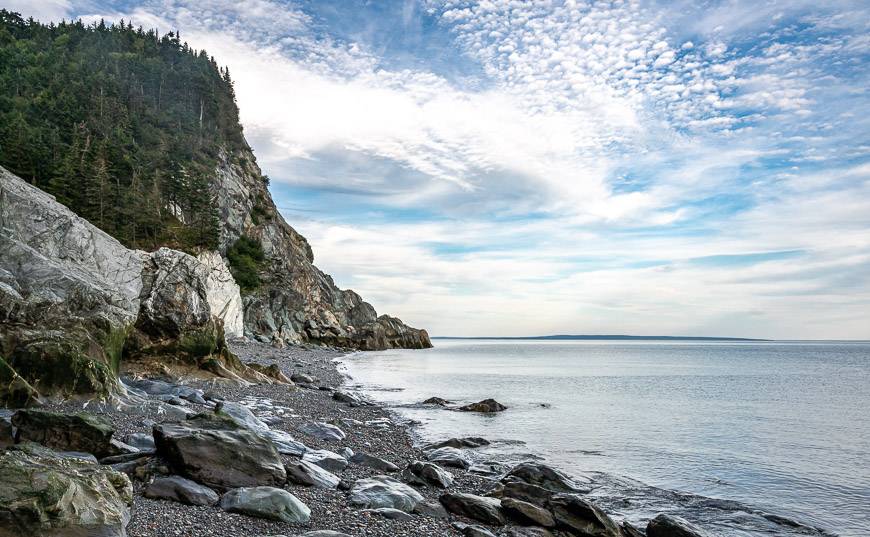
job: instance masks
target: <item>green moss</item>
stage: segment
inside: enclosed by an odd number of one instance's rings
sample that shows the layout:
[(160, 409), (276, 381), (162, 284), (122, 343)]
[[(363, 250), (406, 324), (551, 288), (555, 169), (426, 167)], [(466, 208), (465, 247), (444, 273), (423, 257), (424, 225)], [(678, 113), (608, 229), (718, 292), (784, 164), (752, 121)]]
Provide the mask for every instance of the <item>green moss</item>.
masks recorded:
[(256, 290), (260, 284), (259, 272), (265, 260), (265, 255), (259, 241), (251, 237), (240, 236), (227, 251), (227, 258), (231, 272), (236, 282), (244, 292), (249, 292)]
[(107, 364), (96, 360), (83, 352), (82, 348), (90, 350), (92, 345), (83, 345), (72, 340), (50, 340), (31, 344), (25, 348), (19, 348), (10, 359), (10, 365), (22, 376), (43, 392), (58, 392), (66, 394), (97, 394), (108, 395), (115, 385), (116, 375)]
[(212, 354), (219, 349), (219, 335), (213, 327), (209, 327), (202, 330), (185, 334), (180, 337), (177, 344), (177, 349), (193, 358), (198, 358), (208, 356)]
[(109, 367), (116, 376), (120, 373), (120, 367), (122, 359), (124, 346), (131, 329), (130, 325), (117, 328), (111, 328), (103, 339), (103, 349), (106, 355)]
[(37, 402), (39, 393), (24, 379), (0, 356), (0, 405), (8, 407), (25, 407)]

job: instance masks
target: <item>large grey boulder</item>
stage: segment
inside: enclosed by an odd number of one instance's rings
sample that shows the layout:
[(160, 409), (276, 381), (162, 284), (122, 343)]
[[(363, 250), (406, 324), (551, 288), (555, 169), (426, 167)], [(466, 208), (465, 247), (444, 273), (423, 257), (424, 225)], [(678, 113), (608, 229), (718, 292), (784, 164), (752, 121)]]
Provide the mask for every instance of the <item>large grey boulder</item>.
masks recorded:
[(660, 514), (649, 521), (646, 530), (647, 537), (710, 537), (710, 534), (704, 530), (693, 525), (684, 519), (680, 517), (664, 514)]
[(428, 461), (444, 466), (466, 469), (470, 467), (471, 463), (459, 449), (448, 447), (443, 447), (428, 452), (424, 455)]
[(77, 536), (126, 537), (125, 528), (130, 518), (130, 507), (132, 503), (132, 485), (126, 476), (108, 468), (79, 459), (54, 457), (46, 453), (40, 455), (13, 449), (0, 452), (0, 537), (54, 537)]
[(447, 510), (455, 514), (479, 521), (489, 525), (498, 526), (504, 525), (507, 521), (505, 513), (501, 507), (501, 501), (495, 498), (463, 493), (445, 493), (440, 496), (439, 500)]
[(410, 484), (424, 486), (432, 486), (442, 488), (447, 488), (453, 484), (453, 475), (432, 462), (418, 461), (413, 461), (403, 470), (401, 476), (403, 480)]
[(350, 462), (371, 468), (381, 472), (393, 473), (399, 471), (399, 468), (394, 464), (384, 459), (361, 452), (357, 452), (350, 458)]
[(280, 456), (271, 441), (244, 427), (240, 426), (229, 417), (199, 415), (192, 419), (177, 423), (155, 424), (153, 433), (158, 454), (164, 458), (182, 475), (207, 486), (219, 489), (263, 485), (282, 485), (286, 480), (286, 472)]
[(44, 192), (0, 167), (0, 318), (0, 352), (10, 368), (45, 395), (59, 392), (67, 395), (97, 393), (106, 394), (116, 390), (115, 378), (125, 337), (138, 316), (142, 263), (141, 253), (127, 249), (116, 240), (78, 216)]
[(539, 486), (551, 491), (568, 493), (575, 492), (579, 490), (578, 484), (572, 479), (564, 473), (545, 464), (534, 462), (525, 462), (516, 466), (508, 472), (506, 478), (513, 478), (518, 479), (530, 484)]
[(307, 523), (310, 519), (310, 510), (306, 505), (293, 495), (282, 489), (266, 486), (259, 487), (241, 488), (232, 490), (223, 495), (220, 502), (221, 507), (228, 512), (236, 512), (256, 517), (282, 521), (289, 523)]
[(169, 500), (190, 505), (205, 506), (217, 504), (219, 498), (218, 494), (209, 488), (179, 476), (156, 477), (143, 491), (143, 495), (148, 498)]
[(491, 413), (501, 412), (507, 409), (507, 407), (493, 399), (486, 399), (481, 401), (462, 406), (459, 410), (468, 412)]
[(555, 492), (544, 488), (537, 485), (533, 485), (519, 479), (509, 477), (501, 481), (488, 495), (500, 498), (514, 498), (540, 507), (546, 506)]
[(287, 472), (288, 479), (294, 483), (326, 489), (333, 489), (337, 488), (341, 480), (335, 475), (321, 467), (303, 460), (289, 462), (285, 467)]
[(536, 525), (544, 527), (555, 527), (555, 521), (552, 514), (547, 510), (528, 502), (512, 498), (503, 498), (500, 505), (511, 518), (527, 525)]
[(458, 438), (454, 437), (438, 442), (428, 444), (423, 447), (423, 450), (432, 450), (445, 447), (460, 448), (475, 448), (490, 445), (489, 441), (480, 437), (466, 437)]
[(338, 454), (328, 450), (307, 450), (302, 457), (303, 461), (316, 465), (332, 473), (338, 473), (343, 471), (348, 465), (348, 460), (344, 457)]
[(340, 441), (346, 438), (346, 433), (336, 426), (327, 423), (319, 422), (307, 422), (297, 427), (297, 430), (307, 435), (321, 440), (330, 441)]
[(418, 503), (425, 499), (415, 490), (407, 485), (387, 476), (375, 476), (370, 478), (357, 480), (350, 491), (349, 503), (354, 506), (373, 509), (382, 508), (392, 508), (401, 510), (409, 513), (413, 512)]
[(621, 530), (615, 521), (594, 504), (578, 495), (574, 494), (556, 494), (550, 500), (550, 507), (553, 513), (557, 525), (565, 528), (580, 535), (591, 537), (622, 537)]
[(62, 451), (76, 451), (90, 453), (100, 458), (114, 454), (115, 450), (112, 444), (113, 428), (105, 418), (85, 413), (68, 414), (32, 409), (21, 409), (12, 416), (12, 423), (16, 428), (16, 442), (31, 441)]

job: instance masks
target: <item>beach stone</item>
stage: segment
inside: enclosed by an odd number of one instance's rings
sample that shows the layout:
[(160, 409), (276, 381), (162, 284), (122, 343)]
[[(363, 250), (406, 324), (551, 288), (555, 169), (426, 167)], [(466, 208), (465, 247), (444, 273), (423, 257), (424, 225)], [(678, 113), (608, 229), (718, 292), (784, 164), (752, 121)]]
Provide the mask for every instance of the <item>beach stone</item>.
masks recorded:
[(318, 381), (315, 377), (301, 373), (293, 373), (290, 377), (292, 381), (296, 383), (309, 384), (313, 384)]
[(127, 436), (125, 440), (127, 444), (142, 450), (155, 449), (155, 445), (153, 435), (148, 433), (132, 433)]
[(364, 403), (359, 397), (354, 394), (341, 390), (336, 390), (332, 395), (332, 399), (341, 402), (353, 405), (360, 405)]
[(340, 481), (340, 478), (321, 467), (304, 460), (287, 463), (286, 468), (288, 479), (295, 483), (308, 486), (325, 489), (336, 489)]
[(472, 525), (461, 522), (455, 522), (451, 525), (466, 537), (495, 537), (495, 535), (484, 527), (477, 525)]
[(460, 450), (450, 447), (445, 447), (427, 452), (425, 456), (428, 461), (444, 466), (466, 469), (470, 467), (471, 463)]
[(413, 516), (401, 510), (390, 508), (379, 508), (375, 509), (367, 509), (362, 511), (367, 513), (376, 514), (385, 518), (393, 520), (406, 521), (413, 520)]
[(709, 533), (693, 525), (684, 519), (680, 517), (665, 514), (661, 514), (649, 521), (646, 530), (647, 537), (710, 537)]
[(439, 442), (428, 444), (422, 448), (425, 451), (437, 449), (445, 447), (460, 448), (475, 448), (490, 445), (490, 442), (483, 438), (477, 437), (464, 437), (460, 438), (452, 438)]
[(495, 526), (501, 526), (506, 524), (506, 519), (505, 514), (501, 507), (501, 501), (495, 498), (463, 493), (446, 493), (439, 496), (439, 501), (444, 505), (446, 509), (452, 513)]
[(350, 457), (350, 462), (371, 468), (379, 471), (391, 473), (398, 472), (399, 468), (394, 464), (384, 459), (367, 454), (359, 452)]
[(433, 486), (446, 489), (453, 484), (453, 475), (432, 462), (418, 461), (413, 461), (404, 469), (401, 475), (402, 479), (411, 484), (423, 486)]
[(256, 517), (292, 523), (307, 523), (310, 519), (310, 510), (306, 505), (293, 495), (282, 489), (266, 486), (242, 488), (232, 490), (223, 495), (220, 501), (220, 507), (229, 512), (240, 513)]
[(449, 514), (442, 504), (438, 502), (424, 500), (418, 504), (414, 509), (414, 513), (433, 518), (442, 519), (448, 518)]
[(344, 447), (340, 449), (338, 453), (344, 458), (348, 461), (354, 455), (354, 451), (350, 448), (348, 447)]
[(259, 433), (273, 443), (278, 452), (284, 455), (288, 455), (300, 457), (310, 450), (302, 443), (294, 439), (294, 437), (287, 432), (273, 429)]
[(555, 521), (552, 514), (547, 510), (527, 502), (511, 498), (503, 498), (501, 501), (501, 506), (508, 514), (508, 515), (522, 523), (546, 527), (555, 527)]
[(498, 402), (493, 399), (487, 399), (460, 407), (459, 410), (468, 412), (491, 413), (501, 412), (507, 409), (507, 407)]
[(340, 441), (346, 438), (346, 434), (339, 428), (331, 424), (320, 422), (308, 422), (299, 426), (297, 429), (301, 432), (314, 438), (326, 441)]
[(511, 526), (513, 527), (506, 528), (499, 533), (498, 537), (554, 537), (553, 533), (545, 528), (528, 526), (530, 527), (521, 527)]
[(299, 537), (353, 537), (348, 534), (331, 530), (315, 530), (303, 534)]
[(328, 450), (307, 450), (302, 457), (302, 460), (309, 463), (314, 464), (332, 473), (338, 473), (343, 471), (348, 465), (348, 460), (343, 456)]
[(530, 484), (515, 478), (507, 478), (497, 485), (497, 487), (487, 495), (500, 498), (514, 498), (540, 507), (544, 507), (548, 503), (554, 492), (539, 486)]
[(493, 461), (489, 461), (477, 462), (472, 464), (468, 469), (468, 472), (488, 477), (504, 475), (510, 469), (509, 465), (497, 461)]
[(620, 528), (612, 519), (594, 504), (575, 494), (556, 494), (550, 500), (550, 506), (557, 524), (581, 535), (592, 537), (623, 537)]
[(349, 501), (352, 506), (367, 508), (393, 508), (412, 513), (414, 509), (424, 498), (417, 491), (407, 485), (387, 476), (381, 475), (369, 478), (357, 480), (350, 491)]
[(91, 453), (98, 457), (112, 455), (111, 440), (114, 431), (110, 423), (103, 418), (84, 413), (68, 414), (32, 409), (21, 409), (13, 415), (11, 421), (16, 428), (16, 442), (31, 441), (62, 451), (81, 451)]
[(53, 456), (50, 450), (29, 453), (15, 447), (0, 453), (0, 533), (3, 537), (24, 536), (75, 536), (126, 537), (125, 528), (129, 521), (133, 495), (132, 486), (127, 476), (109, 468), (78, 459)]
[(167, 423), (155, 425), (153, 430), (157, 453), (182, 475), (200, 483), (218, 489), (263, 485), (282, 485), (286, 480), (286, 472), (280, 456), (271, 441), (239, 425), (231, 419), (213, 415), (200, 415), (182, 423)]
[(269, 430), (268, 425), (254, 415), (252, 411), (242, 404), (228, 401), (224, 401), (220, 407), (220, 412), (226, 414), (238, 423), (238, 424), (256, 432), (262, 433)]
[(451, 403), (451, 402), (445, 399), (438, 397), (430, 397), (422, 402), (422, 404), (432, 405), (445, 406)]
[(542, 463), (534, 462), (525, 462), (516, 466), (505, 476), (519, 479), (527, 483), (539, 486), (552, 491), (570, 493), (578, 491), (578, 486), (572, 479), (562, 472)]
[(143, 492), (143, 496), (153, 499), (159, 499), (175, 501), (184, 504), (202, 506), (214, 505), (220, 500), (217, 493), (209, 488), (179, 476), (169, 476), (167, 477), (158, 477), (147, 486)]

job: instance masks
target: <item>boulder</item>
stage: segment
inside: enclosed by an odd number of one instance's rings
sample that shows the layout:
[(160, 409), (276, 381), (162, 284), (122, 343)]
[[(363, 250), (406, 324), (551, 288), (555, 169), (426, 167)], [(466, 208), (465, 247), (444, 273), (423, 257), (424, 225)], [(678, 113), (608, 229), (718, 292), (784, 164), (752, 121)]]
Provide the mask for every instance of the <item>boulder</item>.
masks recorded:
[(375, 509), (365, 509), (364, 512), (381, 516), (388, 519), (402, 521), (406, 521), (413, 520), (413, 516), (410, 514), (400, 510), (391, 508), (379, 508)]
[(125, 528), (129, 520), (133, 494), (132, 486), (127, 476), (108, 468), (75, 458), (61, 458), (45, 453), (39, 455), (15, 449), (0, 452), (0, 537), (18, 537), (22, 536), (51, 537), (90, 535), (105, 537), (126, 537)]
[(326, 489), (336, 489), (340, 481), (340, 478), (321, 467), (303, 460), (289, 462), (285, 467), (289, 481), (303, 485)]
[(280, 456), (271, 441), (239, 425), (231, 419), (217, 416), (199, 415), (192, 419), (176, 423), (155, 424), (153, 433), (158, 454), (168, 461), (178, 473), (195, 481), (220, 490), (238, 487), (265, 485), (282, 485), (286, 480), (286, 472)]
[(4, 416), (0, 416), (0, 450), (7, 448), (14, 444), (14, 439), (13, 428), (10, 417)]
[(240, 488), (232, 490), (223, 495), (220, 501), (220, 505), (225, 511), (245, 514), (250, 516), (280, 521), (288, 523), (307, 523), (310, 519), (310, 510), (306, 505), (293, 495), (282, 489), (266, 486)]
[(422, 404), (430, 405), (447, 406), (452, 402), (439, 397), (430, 397), (422, 402)]
[(449, 514), (442, 504), (436, 501), (429, 501), (425, 500), (418, 503), (414, 509), (414, 513), (421, 515), (439, 519), (445, 519), (449, 517)]
[(348, 465), (348, 460), (341, 455), (328, 450), (307, 450), (302, 457), (302, 460), (309, 463), (314, 464), (332, 473), (338, 473), (343, 471)]
[(315, 377), (302, 373), (293, 373), (291, 376), (291, 380), (296, 383), (305, 384), (313, 384), (317, 382), (317, 380)]
[(477, 437), (465, 437), (461, 438), (451, 438), (443, 441), (427, 444), (422, 448), (424, 451), (437, 449), (445, 447), (460, 448), (475, 448), (490, 445), (490, 442), (483, 438)]
[(468, 412), (491, 413), (501, 412), (508, 408), (493, 399), (486, 399), (481, 401), (462, 406), (459, 410)]
[(417, 491), (407, 485), (387, 476), (375, 476), (370, 478), (357, 480), (350, 491), (349, 501), (352, 506), (374, 509), (379, 508), (393, 508), (412, 513), (417, 504), (424, 499)]
[(471, 464), (461, 451), (455, 448), (449, 447), (444, 447), (430, 451), (425, 454), (427, 460), (434, 463), (444, 466), (453, 467), (463, 469), (467, 469)]
[(710, 537), (709, 533), (693, 525), (684, 519), (680, 517), (664, 514), (660, 514), (649, 521), (646, 530), (647, 537)]
[(506, 516), (502, 509), (500, 500), (491, 497), (487, 497), (464, 493), (446, 493), (439, 496), (439, 501), (444, 505), (446, 509), (452, 513), (472, 519), (489, 525), (500, 526), (506, 524)]
[(209, 488), (179, 476), (157, 477), (144, 489), (143, 494), (146, 498), (169, 500), (190, 505), (206, 506), (216, 504), (219, 499), (218, 493)]
[(646, 537), (645, 532), (641, 530), (625, 519), (620, 526), (624, 537)]
[(539, 486), (530, 484), (515, 478), (506, 478), (499, 483), (494, 490), (489, 493), (490, 496), (501, 498), (512, 498), (527, 502), (537, 506), (542, 507), (547, 505), (554, 492)]
[(584, 536), (593, 537), (623, 537), (620, 528), (612, 519), (594, 504), (576, 494), (556, 494), (550, 500), (550, 507), (557, 525)]
[(331, 530), (315, 530), (303, 534), (299, 537), (352, 537), (345, 533), (335, 531)]
[(148, 433), (131, 433), (125, 438), (126, 443), (141, 450), (146, 450), (155, 449), (155, 443), (152, 434)]
[(264, 422), (255, 416), (250, 409), (239, 403), (226, 401), (220, 404), (219, 412), (224, 414), (230, 417), (240, 425), (258, 433), (262, 433), (269, 430), (269, 426)]
[(12, 416), (12, 423), (16, 428), (16, 442), (31, 441), (62, 451), (79, 451), (91, 453), (98, 457), (103, 457), (113, 454), (112, 440), (113, 428), (104, 418), (84, 413), (68, 414), (32, 409), (21, 409)]
[(552, 514), (547, 510), (543, 508), (527, 502), (513, 498), (502, 498), (501, 505), (509, 517), (525, 525), (535, 525), (549, 528), (555, 526), (555, 521)]
[(412, 461), (403, 471), (401, 475), (402, 479), (411, 484), (423, 486), (432, 486), (446, 489), (453, 484), (453, 475), (443, 469), (434, 463), (422, 461)]
[(357, 406), (365, 404), (357, 395), (341, 390), (336, 390), (332, 395), (332, 399), (341, 402), (349, 404), (352, 406)]
[(364, 466), (383, 472), (393, 473), (399, 471), (399, 468), (394, 464), (384, 459), (360, 452), (356, 452), (350, 459), (350, 462), (355, 464)]
[(308, 422), (296, 427), (299, 431), (314, 438), (327, 441), (340, 441), (346, 438), (346, 434), (339, 428), (331, 424), (320, 422)]
[(278, 452), (284, 455), (288, 455), (300, 457), (310, 450), (305, 445), (295, 439), (289, 433), (279, 430), (270, 429), (259, 433), (259, 434), (272, 441)]
[(519, 527), (513, 526), (505, 529), (499, 533), (499, 537), (554, 537), (553, 533), (547, 529), (542, 527)]
[(460, 522), (454, 522), (452, 526), (466, 537), (495, 537), (495, 534), (483, 527), (478, 525), (473, 525)]
[(537, 485), (548, 490), (556, 492), (564, 492), (569, 493), (578, 491), (578, 486), (572, 479), (562, 472), (542, 463), (532, 462), (524, 462), (514, 467), (506, 476), (518, 479), (530, 484)]

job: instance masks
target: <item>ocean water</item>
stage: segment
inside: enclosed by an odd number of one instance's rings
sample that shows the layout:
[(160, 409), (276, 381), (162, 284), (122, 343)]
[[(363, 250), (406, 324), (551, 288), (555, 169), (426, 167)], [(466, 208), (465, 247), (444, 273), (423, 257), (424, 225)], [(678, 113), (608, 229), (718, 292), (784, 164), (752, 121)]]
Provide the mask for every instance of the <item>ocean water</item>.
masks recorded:
[[(355, 386), (420, 425), (414, 429), (422, 442), (470, 434), (500, 441), (474, 455), (477, 459), (511, 461), (538, 457), (592, 484), (590, 495), (616, 517), (641, 523), (660, 512), (676, 513), (723, 536), (790, 535), (840, 535), (844, 537), (870, 536), (870, 342), (812, 342), (502, 341), (435, 340), (435, 348), (422, 351), (396, 350), (353, 354), (342, 361)], [(432, 395), (463, 403), (493, 397), (510, 408), (494, 416), (459, 412), (418, 404)]]

